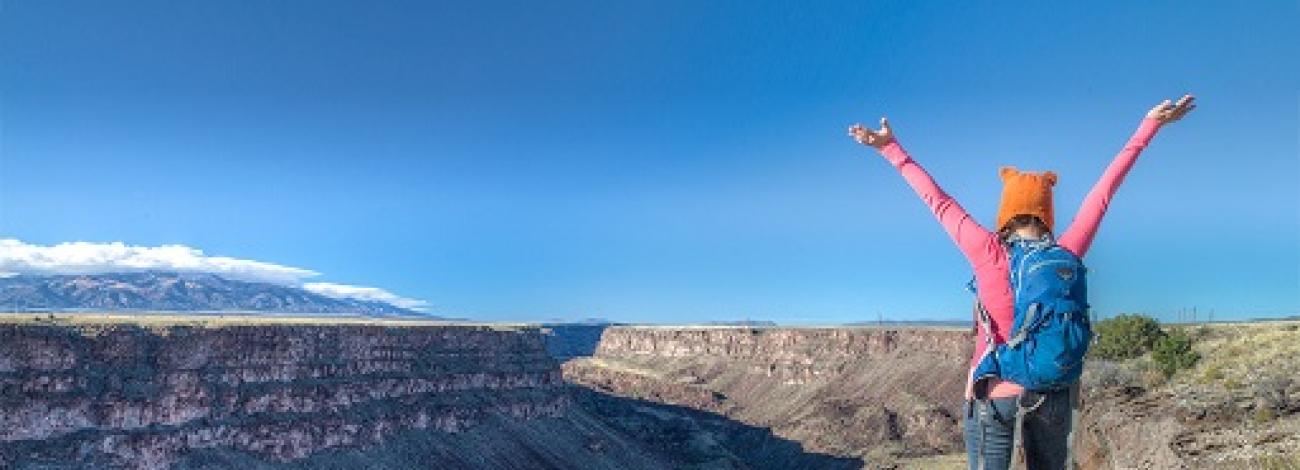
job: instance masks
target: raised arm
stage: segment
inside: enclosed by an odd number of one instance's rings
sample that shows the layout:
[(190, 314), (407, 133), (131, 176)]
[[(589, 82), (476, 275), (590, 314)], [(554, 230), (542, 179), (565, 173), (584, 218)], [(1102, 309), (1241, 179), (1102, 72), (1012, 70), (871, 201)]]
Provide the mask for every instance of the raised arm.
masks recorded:
[(930, 175), (918, 164), (914, 161), (896, 140), (887, 119), (881, 118), (881, 130), (873, 131), (859, 124), (850, 127), (849, 134), (862, 144), (876, 148), (889, 163), (899, 170), (904, 179), (914, 190), (931, 211), (971, 264), (976, 266), (992, 261), (996, 253), (997, 238), (977, 223), (959, 203), (940, 188)]
[(1124, 147), (1114, 159), (1085, 198), (1075, 218), (1067, 230), (1058, 237), (1057, 243), (1080, 257), (1084, 256), (1089, 249), (1098, 228), (1116, 191), (1140, 154), (1163, 125), (1177, 121), (1195, 108), (1194, 99), (1191, 95), (1185, 95), (1175, 103), (1165, 100), (1150, 111)]

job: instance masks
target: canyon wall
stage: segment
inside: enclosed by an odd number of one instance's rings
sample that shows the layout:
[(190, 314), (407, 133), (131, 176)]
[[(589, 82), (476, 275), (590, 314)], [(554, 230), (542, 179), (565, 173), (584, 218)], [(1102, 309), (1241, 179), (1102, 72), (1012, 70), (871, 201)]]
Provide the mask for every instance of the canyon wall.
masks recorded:
[(524, 419), (562, 416), (570, 404), (557, 364), (546, 354), (535, 329), (481, 326), (390, 326), (355, 324), (317, 325), (141, 326), (129, 324), (69, 325), (0, 324), (0, 468), (61, 463), (105, 467), (166, 468), (201, 448), (240, 452), (271, 462), (284, 462), (335, 449), (372, 445), (409, 430), (452, 433), (468, 429), (488, 418)]
[(959, 424), (965, 373), (971, 346), (969, 330), (930, 328), (889, 329), (879, 328), (613, 327), (606, 329), (592, 357), (569, 360), (564, 365), (565, 380), (610, 394), (711, 412), (750, 425), (771, 429), (776, 436), (794, 441), (810, 452), (857, 459), (857, 466), (890, 467), (907, 458), (956, 453), (962, 450)]
[[(668, 336), (642, 341), (638, 335), (578, 328), (575, 338), (547, 338), (540, 327), (327, 319), (213, 319), (90, 316), (38, 317), (0, 317), (0, 437), (0, 468), (41, 469), (120, 468), (138, 469), (435, 468), (492, 469), (709, 469), (862, 468), (861, 459), (817, 450), (768, 428), (771, 420), (739, 420), (744, 386), (729, 389), (730, 398), (688, 383), (683, 390), (725, 403), (727, 407), (687, 406), (655, 395), (672, 387), (662, 382), (624, 382), (618, 390), (566, 384), (559, 362), (546, 351), (546, 341), (561, 340), (559, 350), (582, 354), (599, 349), (597, 362), (569, 361), (575, 371), (583, 364), (654, 364), (697, 345), (710, 346), (730, 336), (708, 339)], [(821, 338), (774, 335), (749, 353), (716, 356), (719, 370), (760, 371), (785, 393), (849, 365), (857, 352), (890, 350), (907, 341), (889, 337), (842, 337), (843, 344)], [(582, 378), (620, 380), (641, 377), (624, 369), (597, 369)], [(904, 419), (897, 424), (905, 436), (914, 436), (917, 423)], [(749, 385), (765, 388), (765, 378)]]
[[(94, 322), (26, 317), (0, 322), (0, 468), (41, 469), (103, 468), (160, 469), (410, 468), (743, 469), (962, 468), (964, 460), (960, 430), (963, 386), (972, 343), (967, 329), (859, 327), (800, 328), (607, 326), (572, 328), (312, 319), (308, 321), (259, 320), (255, 323), (197, 321), (159, 322), (133, 318)], [(1164, 383), (1136, 381), (1114, 365), (1091, 360), (1085, 379), (1085, 407), (1078, 445), (1081, 468), (1181, 467), (1216, 468), (1230, 462), (1247, 466), (1300, 449), (1300, 387), (1287, 374), (1297, 358), (1297, 328), (1221, 328), (1202, 334), (1204, 365)]]

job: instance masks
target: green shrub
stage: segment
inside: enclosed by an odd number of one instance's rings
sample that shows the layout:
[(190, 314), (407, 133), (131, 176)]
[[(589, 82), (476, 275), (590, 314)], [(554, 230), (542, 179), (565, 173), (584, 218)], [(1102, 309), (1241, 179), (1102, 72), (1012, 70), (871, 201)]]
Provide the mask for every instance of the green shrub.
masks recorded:
[(1135, 370), (1139, 375), (1140, 380), (1144, 388), (1153, 389), (1163, 385), (1168, 382), (1169, 377), (1165, 375), (1158, 365), (1148, 357), (1144, 357), (1132, 362)]
[(1198, 383), (1203, 385), (1222, 381), (1225, 377), (1222, 366), (1218, 364), (1214, 364), (1205, 368)]
[(1192, 349), (1192, 340), (1182, 328), (1176, 328), (1156, 340), (1151, 357), (1165, 377), (1170, 377), (1179, 370), (1191, 368), (1200, 358), (1200, 354)]
[(1283, 454), (1281, 455), (1274, 455), (1260, 456), (1253, 459), (1247, 466), (1247, 468), (1266, 470), (1292, 470), (1300, 468), (1300, 456)]
[(1090, 355), (1097, 358), (1112, 360), (1121, 360), (1134, 358), (1154, 349), (1157, 341), (1164, 336), (1158, 322), (1153, 318), (1141, 315), (1131, 314), (1124, 314), (1097, 323), (1094, 327), (1094, 331), (1097, 337), (1095, 342), (1090, 349)]
[(1260, 408), (1256, 408), (1252, 416), (1252, 420), (1256, 423), (1259, 424), (1267, 423), (1277, 418), (1277, 414), (1273, 409), (1261, 407)]
[(1213, 333), (1212, 329), (1207, 325), (1201, 325), (1194, 330), (1192, 336), (1194, 340), (1198, 341), (1206, 339), (1210, 337)]

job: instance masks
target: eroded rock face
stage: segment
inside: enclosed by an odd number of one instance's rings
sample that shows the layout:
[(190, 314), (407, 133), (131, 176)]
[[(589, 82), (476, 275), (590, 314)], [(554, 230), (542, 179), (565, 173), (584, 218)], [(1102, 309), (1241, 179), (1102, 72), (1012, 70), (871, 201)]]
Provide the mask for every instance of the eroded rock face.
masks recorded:
[(388, 436), (416, 428), (453, 433), (473, 426), (488, 415), (522, 419), (563, 414), (570, 403), (556, 362), (547, 355), (535, 329), (474, 326), (275, 325), (206, 327), (176, 326), (149, 329), (123, 324), (88, 330), (68, 326), (0, 324), (0, 468), (36, 461), (85, 462), (134, 468), (165, 468), (190, 450), (225, 447), (275, 461), (289, 461), (330, 449), (380, 443)]
[[(1149, 391), (1137, 386), (1094, 389), (1085, 402), (1082, 416), (1078, 462), (1081, 469), (1156, 468), (1212, 469), (1227, 468), (1296, 468), (1300, 451), (1300, 403), (1292, 407), (1289, 401), (1279, 408), (1263, 408), (1268, 414), (1262, 414), (1258, 403), (1248, 398), (1250, 391), (1216, 392), (1212, 387), (1178, 384)], [(1300, 397), (1300, 388), (1287, 384), (1286, 398)]]
[(888, 466), (898, 458), (961, 452), (960, 415), (965, 374), (971, 346), (969, 331), (952, 329), (812, 328), (661, 327), (611, 327), (605, 331), (593, 357), (570, 360), (563, 365), (565, 379), (605, 393), (717, 413), (747, 424), (771, 429), (777, 435), (800, 443), (810, 451), (836, 456), (862, 458), (868, 466)]
[(605, 330), (596, 351), (596, 356), (626, 356), (645, 355), (669, 358), (678, 357), (718, 356), (743, 359), (748, 358), (762, 359), (785, 365), (802, 364), (811, 365), (883, 355), (898, 352), (923, 353), (950, 360), (968, 360), (971, 342), (966, 330), (946, 329), (893, 329), (842, 327), (820, 328), (666, 327), (612, 327)]

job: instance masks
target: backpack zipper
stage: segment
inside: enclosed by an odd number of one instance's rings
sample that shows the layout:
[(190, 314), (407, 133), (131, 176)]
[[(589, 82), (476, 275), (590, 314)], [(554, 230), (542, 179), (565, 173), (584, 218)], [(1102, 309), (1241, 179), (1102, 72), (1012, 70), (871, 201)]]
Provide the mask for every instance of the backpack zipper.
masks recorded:
[(1068, 260), (1050, 260), (1052, 261), (1047, 261), (1036, 264), (1028, 270), (1028, 274), (1032, 275), (1036, 271), (1041, 268), (1045, 266), (1061, 264), (1074, 264)]

